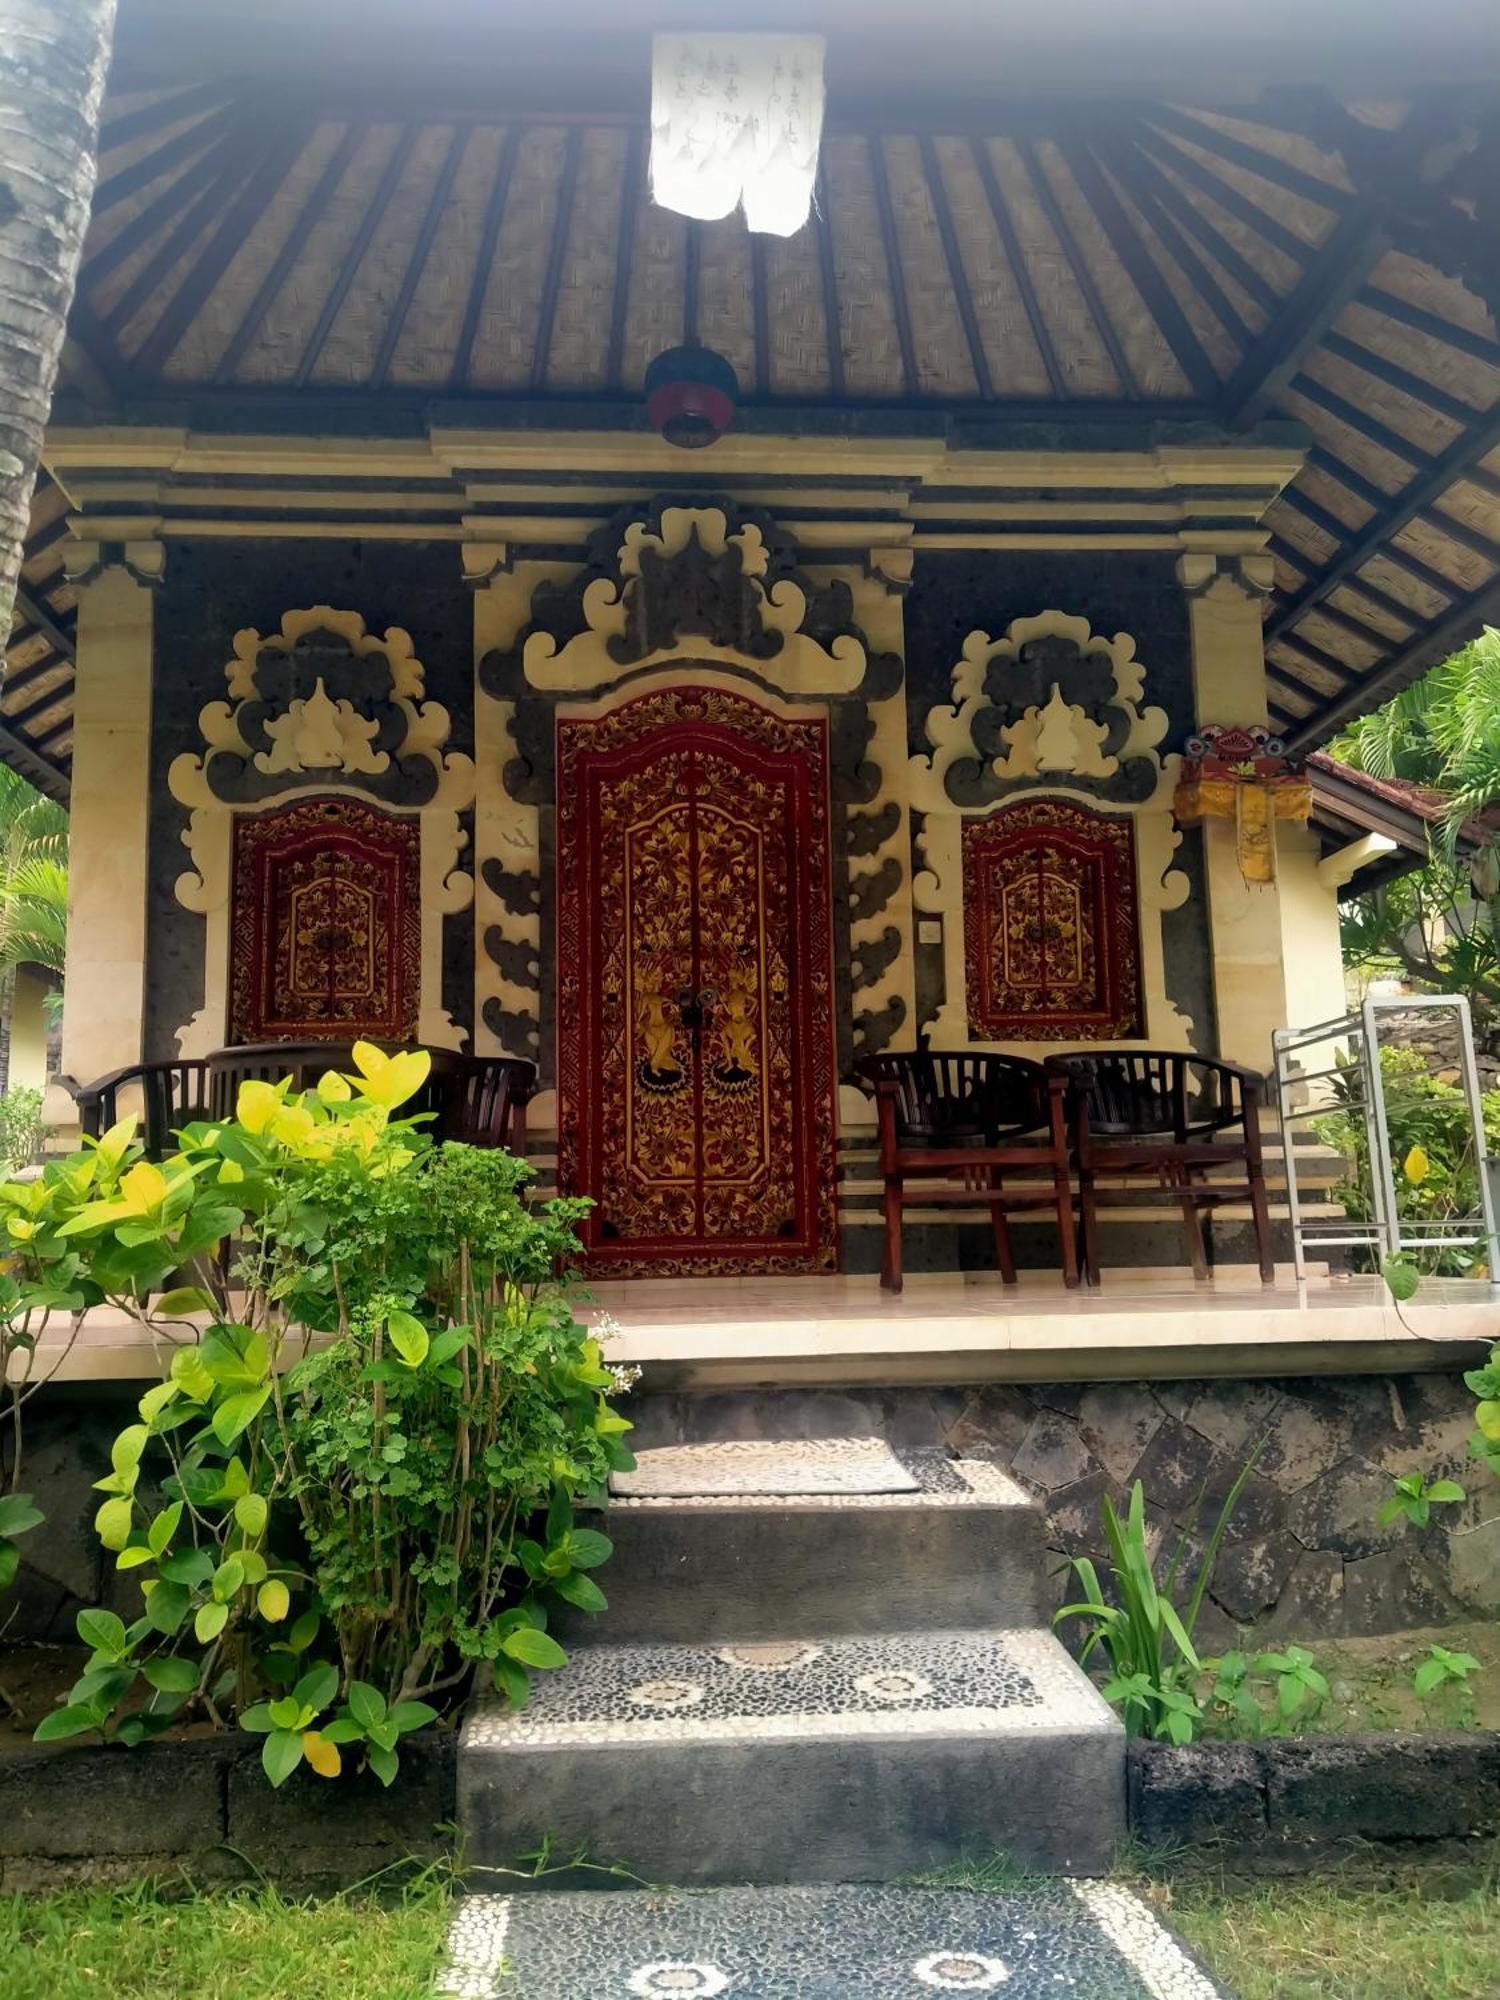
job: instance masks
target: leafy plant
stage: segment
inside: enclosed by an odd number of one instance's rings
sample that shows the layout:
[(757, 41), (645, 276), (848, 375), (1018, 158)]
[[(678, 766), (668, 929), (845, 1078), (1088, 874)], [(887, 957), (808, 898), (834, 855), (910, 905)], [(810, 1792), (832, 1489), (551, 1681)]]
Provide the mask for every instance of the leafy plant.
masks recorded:
[[(1329, 1685), (1308, 1649), (1292, 1644), (1283, 1651), (1262, 1651), (1252, 1658), (1237, 1650), (1204, 1662), (1205, 1669), (1214, 1676), (1208, 1697), (1210, 1719), (1222, 1720), (1228, 1734), (1255, 1739), (1268, 1734), (1288, 1735), (1312, 1720), (1329, 1696)], [(1260, 1696), (1263, 1689), (1272, 1696), (1269, 1714)]]
[(1112, 1671), (1100, 1692), (1121, 1708), (1128, 1732), (1182, 1743), (1194, 1740), (1204, 1714), (1193, 1688), (1202, 1666), (1194, 1647), (1193, 1634), (1227, 1526), (1259, 1454), (1247, 1462), (1233, 1484), (1205, 1548), (1183, 1610), (1173, 1602), (1190, 1539), (1190, 1527), (1182, 1531), (1159, 1588), (1154, 1575), (1142, 1483), (1135, 1481), (1123, 1521), (1107, 1494), (1101, 1502), (1101, 1524), (1111, 1563), (1108, 1595), (1091, 1558), (1075, 1556), (1068, 1565), (1084, 1590), (1083, 1598), (1058, 1610), (1053, 1625), (1075, 1616), (1088, 1622), (1079, 1660), (1084, 1664), (1101, 1648)]
[(1269, 1651), (1256, 1655), (1255, 1669), (1268, 1677), (1275, 1692), (1276, 1733), (1290, 1733), (1294, 1726), (1311, 1720), (1330, 1695), (1328, 1679), (1316, 1668), (1313, 1654), (1301, 1646), (1289, 1645), (1283, 1652)]
[(1433, 1644), (1426, 1658), (1419, 1664), (1413, 1676), (1413, 1689), (1416, 1694), (1425, 1699), (1446, 1685), (1456, 1684), (1466, 1688), (1470, 1676), (1481, 1668), (1481, 1663), (1472, 1653), (1451, 1650), (1439, 1644)]
[(46, 1129), (42, 1115), (43, 1093), (39, 1088), (15, 1087), (0, 1094), (0, 1169), (13, 1172), (30, 1164), (39, 1151)]
[(1394, 1492), (1378, 1509), (1378, 1522), (1383, 1527), (1404, 1516), (1414, 1527), (1425, 1527), (1428, 1523), (1433, 1505), (1463, 1502), (1467, 1497), (1465, 1487), (1450, 1479), (1440, 1478), (1430, 1482), (1419, 1472), (1397, 1477), (1393, 1480)]
[(575, 1252), (580, 1201), (523, 1205), (528, 1168), (503, 1153), (428, 1143), (413, 1122), (392, 1115), (424, 1081), (428, 1059), (356, 1046), (356, 1073), (295, 1096), (288, 1085), (244, 1084), (233, 1120), (188, 1126), (178, 1155), (158, 1166), (141, 1159), (130, 1121), (31, 1182), (0, 1187), (18, 1305), (56, 1296), (116, 1303), (148, 1328), (167, 1366), (115, 1443), (94, 1527), (119, 1568), (137, 1573), (143, 1610), (130, 1624), (107, 1610), (82, 1613), (78, 1630), (93, 1654), (66, 1705), (41, 1723), (43, 1740), (91, 1731), (138, 1742), (192, 1709), (263, 1735), (263, 1768), (277, 1785), (302, 1764), (333, 1778), (351, 1750), (387, 1784), (398, 1771), (399, 1743), (481, 1664), (512, 1704), (527, 1700), (531, 1674), (565, 1661), (548, 1622), (558, 1607), (604, 1608), (594, 1574), (611, 1553), (607, 1536), (574, 1520), (575, 1503), (601, 1492), (612, 1469), (632, 1463), (622, 1441), (630, 1426), (607, 1401), (617, 1382), (572, 1312), (556, 1276)]
[(1500, 1477), (1500, 1342), (1492, 1348), (1487, 1364), (1464, 1374), (1465, 1384), (1478, 1399), (1475, 1411), (1475, 1429), (1467, 1442), (1470, 1456), (1487, 1467), (1494, 1476)]
[(13, 1493), (0, 1496), (0, 1590), (8, 1589), (13, 1583), (19, 1568), (20, 1552), (14, 1538), (42, 1524), (44, 1516), (27, 1494)]

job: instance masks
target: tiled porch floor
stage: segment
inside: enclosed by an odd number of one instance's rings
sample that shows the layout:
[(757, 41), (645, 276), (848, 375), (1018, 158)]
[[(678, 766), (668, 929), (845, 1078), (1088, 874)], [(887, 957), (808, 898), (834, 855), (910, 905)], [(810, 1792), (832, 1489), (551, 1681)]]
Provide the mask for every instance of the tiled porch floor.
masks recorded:
[[(1466, 1281), (1430, 1281), (1398, 1311), (1377, 1278), (1314, 1278), (1300, 1291), (1288, 1273), (1264, 1289), (1251, 1271), (1228, 1270), (1201, 1284), (1179, 1271), (1120, 1272), (1095, 1291), (1066, 1292), (1055, 1273), (1026, 1273), (1012, 1290), (991, 1273), (911, 1275), (901, 1296), (885, 1296), (872, 1275), (598, 1281), (584, 1292), (579, 1312), (604, 1332), (609, 1359), (644, 1365), (651, 1387), (723, 1387), (811, 1382), (871, 1383), (1383, 1372), (1471, 1366), (1486, 1351), (1500, 1324), (1490, 1286)], [(46, 1330), (34, 1372), (72, 1381), (149, 1379), (162, 1367), (149, 1339), (125, 1315), (103, 1308), (90, 1314), (72, 1342), (63, 1320)]]

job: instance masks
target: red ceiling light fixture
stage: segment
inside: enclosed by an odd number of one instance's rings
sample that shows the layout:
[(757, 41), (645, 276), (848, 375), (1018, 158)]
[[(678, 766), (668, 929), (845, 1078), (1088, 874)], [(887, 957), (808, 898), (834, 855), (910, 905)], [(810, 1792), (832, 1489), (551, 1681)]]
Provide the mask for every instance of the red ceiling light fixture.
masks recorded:
[(739, 394), (738, 378), (730, 362), (715, 350), (699, 345), (682, 345), (660, 352), (647, 367), (644, 380), (646, 410), (653, 425), (670, 444), (686, 449), (700, 449), (715, 443), (732, 425)]

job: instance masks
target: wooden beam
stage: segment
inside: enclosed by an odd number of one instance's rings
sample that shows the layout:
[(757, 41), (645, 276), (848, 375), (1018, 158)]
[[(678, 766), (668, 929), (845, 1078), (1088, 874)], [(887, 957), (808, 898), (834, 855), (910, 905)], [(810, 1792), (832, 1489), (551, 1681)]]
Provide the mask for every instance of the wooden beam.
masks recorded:
[(228, 267), (272, 203), (308, 137), (312, 126), (305, 121), (273, 131), (259, 164), (230, 207), (131, 362), (134, 369), (146, 374), (156, 373), (168, 361)]
[(1437, 314), (1415, 305), (1375, 284), (1368, 284), (1358, 295), (1359, 302), (1474, 359), (1487, 363), (1491, 367), (1500, 369), (1500, 341), (1452, 322)]
[(882, 137), (877, 134), (868, 140), (868, 149), (882, 243), (902, 362), (904, 389), (909, 396), (920, 393), (912, 325)]
[(68, 776), (54, 763), (45, 757), (28, 741), (11, 730), (0, 720), (0, 759), (24, 776), (40, 791), (65, 805), (69, 803), (70, 789)]
[(1409, 397), (1461, 427), (1466, 427), (1484, 413), (1483, 408), (1451, 395), (1439, 385), (1394, 363), (1355, 340), (1330, 330), (1321, 341), (1323, 351), (1349, 363), (1379, 381)]
[(1081, 253), (1040, 160), (1030, 143), (1018, 140), (1016, 144), (1023, 166), (1050, 228), (1059, 244), (1118, 379), (1123, 397), (1131, 402), (1139, 397), (1140, 390), (1088, 266)]
[(1226, 423), (1243, 428), (1264, 416), (1390, 247), (1387, 233), (1366, 205), (1345, 213), (1330, 238), (1254, 347), (1245, 356), (1225, 386), (1220, 410)]
[(1149, 224), (1167, 252), (1242, 352), (1251, 346), (1254, 338), (1240, 313), (1198, 251), (1191, 233), (1183, 229), (1142, 170), (1153, 166), (1139, 150), (1119, 142), (1099, 143), (1094, 146), (1145, 222)]
[(1306, 172), (1170, 105), (1153, 103), (1148, 114), (1154, 125), (1182, 135), (1204, 150), (1248, 170), (1272, 186), (1300, 196), (1337, 213), (1347, 210), (1357, 198)]
[(991, 214), (1053, 392), (1060, 400), (1068, 396), (1067, 384), (1043, 315), (1009, 207), (1000, 188), (988, 144), (978, 137), (970, 139), (972, 155), (984, 189)]
[(299, 212), (278, 255), (256, 293), (222, 357), (213, 377), (216, 384), (230, 383), (257, 333), (266, 315), (298, 259), (311, 232), (369, 127), (364, 121), (350, 121), (318, 182)]
[(993, 400), (995, 392), (983, 339), (965, 268), (934, 139), (928, 134), (919, 139), (919, 148), (924, 176), (927, 182), (955, 302), (963, 328), (979, 393), (984, 400)]
[(384, 384), (437, 231), (441, 223), (469, 135), (462, 127), (455, 127), (407, 263), (399, 293), (387, 317), (371, 376), (371, 386), (378, 389)]
[(1485, 625), (1500, 617), (1500, 578), (1457, 605), (1452, 612), (1371, 670), (1310, 718), (1305, 728), (1289, 740), (1288, 749), (1295, 752), (1313, 748), (1336, 733), (1347, 722), (1366, 713), (1477, 635)]
[[(531, 380), (533, 390), (539, 392), (545, 388), (556, 309), (572, 222), (572, 215), (583, 135), (582, 128), (574, 128), (567, 135), (554, 225), (549, 249), (534, 347)], [(696, 276), (694, 272), (694, 309), (696, 313)]]
[[(1164, 212), (1170, 213), (1184, 234), (1195, 240), (1270, 317), (1280, 312), (1284, 300), (1264, 276), (1197, 206), (1190, 201), (1143, 142), (1140, 132), (1131, 133), (1128, 146), (1133, 172), (1149, 188)], [(1126, 151), (1125, 141), (1120, 141), (1120, 151)]]
[[(488, 196), (482, 230), (450, 379), (450, 388), (457, 390), (467, 385), (482, 306), (492, 272), (495, 248), (507, 201), (510, 181), (518, 148), (520, 127), (513, 119), (506, 127), (497, 161), (496, 174)], [(306, 378), (299, 371), (299, 381)]]
[[(1306, 269), (1316, 254), (1313, 246), (1190, 155), (1161, 133), (1151, 130), (1154, 145), (1143, 136), (1142, 147), (1164, 167), (1190, 182), (1220, 207), (1249, 226), (1302, 269)], [(1156, 122), (1154, 111), (1148, 114), (1153, 128)]]
[(15, 605), (30, 626), (45, 636), (56, 651), (70, 661), (74, 656), (74, 644), (72, 636), (58, 621), (49, 607), (33, 596), (27, 587), (19, 584), (15, 593)]
[[(815, 224), (824, 307), (825, 335), (831, 395), (840, 399), (845, 393), (845, 381), (841, 318), (825, 166), (820, 163), (815, 196)], [(758, 386), (769, 389), (769, 332), (765, 286), (763, 234), (752, 234), (752, 253), (760, 250), (760, 261), (754, 268)], [(763, 338), (766, 355), (766, 374), (763, 382), (759, 372)]]
[(1134, 221), (1127, 212), (1108, 175), (1086, 145), (1060, 144), (1059, 148), (1130, 279), (1195, 394), (1206, 402), (1214, 404), (1222, 393), (1221, 380)]

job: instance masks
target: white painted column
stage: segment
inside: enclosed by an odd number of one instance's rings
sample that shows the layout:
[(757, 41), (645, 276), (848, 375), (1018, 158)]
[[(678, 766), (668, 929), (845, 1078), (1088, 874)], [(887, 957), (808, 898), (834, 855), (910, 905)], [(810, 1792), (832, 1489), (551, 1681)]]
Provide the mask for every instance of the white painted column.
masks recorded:
[[(1288, 1024), (1288, 992), (1280, 891), (1277, 883), (1246, 883), (1237, 858), (1235, 824), (1229, 819), (1207, 819), (1202, 823), (1209, 930), (1219, 1054), (1263, 1072), (1272, 1066), (1272, 1030)], [(1177, 574), (1188, 601), (1197, 726), (1265, 726), (1268, 722), (1261, 602), (1272, 583), (1273, 561), (1269, 555), (1192, 552), (1179, 559)]]
[(62, 1069), (81, 1084), (140, 1059), (143, 1053), (148, 889), (154, 587), (162, 576), (165, 551), (158, 540), (120, 543), (74, 542), (69, 551), (69, 573), (79, 593), (70, 824), (69, 892)]

